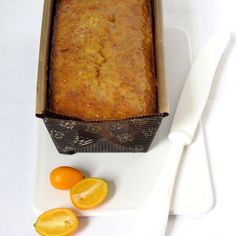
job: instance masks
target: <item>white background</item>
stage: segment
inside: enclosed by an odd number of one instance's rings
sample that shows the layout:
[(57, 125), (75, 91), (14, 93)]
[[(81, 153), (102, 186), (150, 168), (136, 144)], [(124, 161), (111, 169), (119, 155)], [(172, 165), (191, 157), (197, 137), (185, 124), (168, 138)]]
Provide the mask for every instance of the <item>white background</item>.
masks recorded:
[[(23, 236), (38, 235), (34, 232), (33, 225), (34, 221), (37, 217), (32, 210), (31, 206), (32, 178), (32, 171), (34, 152), (35, 119), (34, 114), (38, 56), (43, 0), (0, 0), (0, 110), (0, 156), (1, 160), (0, 169), (0, 236)], [(204, 115), (204, 121), (210, 162), (216, 197), (216, 206), (209, 214), (198, 216), (172, 217), (166, 236), (236, 236), (235, 218), (236, 206), (236, 192), (235, 188), (236, 172), (236, 140), (235, 136), (236, 130), (236, 114), (235, 110), (236, 92), (236, 53), (235, 38), (233, 37), (231, 44), (226, 53), (219, 69)], [(163, 0), (165, 25), (183, 29), (190, 33), (195, 57), (203, 45), (212, 34), (224, 31), (230, 31), (236, 38), (236, 0)], [(82, 227), (79, 236), (125, 236), (129, 234), (133, 218), (109, 218), (90, 218), (81, 220)]]

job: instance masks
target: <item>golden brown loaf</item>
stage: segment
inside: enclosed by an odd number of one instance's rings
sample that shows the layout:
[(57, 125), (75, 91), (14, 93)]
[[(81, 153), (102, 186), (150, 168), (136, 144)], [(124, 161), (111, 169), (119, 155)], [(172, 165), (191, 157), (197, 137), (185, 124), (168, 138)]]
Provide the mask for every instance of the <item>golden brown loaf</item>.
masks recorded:
[(50, 67), (50, 108), (53, 112), (76, 117), (87, 120), (122, 119), (136, 116), (154, 114), (156, 107), (156, 85), (154, 76), (153, 59), (154, 52), (153, 42), (151, 8), (149, 0), (59, 0), (54, 23), (51, 60)]

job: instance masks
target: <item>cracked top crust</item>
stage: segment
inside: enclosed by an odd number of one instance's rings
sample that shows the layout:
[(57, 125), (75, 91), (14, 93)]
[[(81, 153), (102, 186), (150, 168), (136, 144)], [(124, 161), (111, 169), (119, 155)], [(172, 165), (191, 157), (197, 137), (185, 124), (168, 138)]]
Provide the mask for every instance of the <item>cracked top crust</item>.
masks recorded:
[(98, 120), (121, 119), (138, 116), (154, 114), (156, 111), (156, 84), (154, 76), (154, 59), (151, 8), (149, 0), (58, 0), (58, 4), (55, 17), (54, 22), (50, 68), (49, 103), (49, 109), (56, 113), (77, 117), (86, 120)]

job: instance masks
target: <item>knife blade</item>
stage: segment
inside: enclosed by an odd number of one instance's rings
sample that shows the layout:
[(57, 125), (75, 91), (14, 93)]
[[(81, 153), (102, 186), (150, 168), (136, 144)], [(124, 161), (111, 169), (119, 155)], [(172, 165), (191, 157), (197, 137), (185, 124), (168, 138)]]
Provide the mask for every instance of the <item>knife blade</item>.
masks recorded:
[(212, 37), (203, 48), (194, 62), (186, 80), (177, 107), (168, 138), (171, 142), (171, 146), (160, 175), (156, 181), (148, 198), (138, 214), (132, 227), (132, 236), (141, 236), (145, 235), (152, 236), (164, 236), (168, 222), (169, 210), (172, 197), (173, 188), (184, 148), (187, 145), (191, 144), (193, 137), (206, 104), (217, 67), (224, 52), (230, 40), (230, 34), (220, 34)]

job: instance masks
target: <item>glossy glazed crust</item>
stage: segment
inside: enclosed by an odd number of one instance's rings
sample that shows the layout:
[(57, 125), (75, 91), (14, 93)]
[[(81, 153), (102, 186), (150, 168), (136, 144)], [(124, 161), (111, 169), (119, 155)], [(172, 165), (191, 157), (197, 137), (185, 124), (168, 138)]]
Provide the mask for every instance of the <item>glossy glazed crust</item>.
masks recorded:
[(59, 0), (55, 17), (50, 69), (50, 82), (49, 105), (50, 110), (56, 113), (77, 117), (86, 120), (98, 120), (121, 119), (156, 113), (156, 84), (154, 76), (154, 53), (151, 10), (149, 0), (104, 0), (100, 1), (96, 0)]

